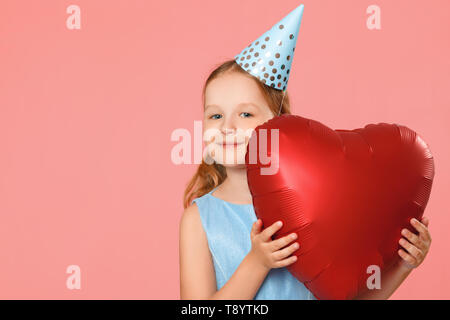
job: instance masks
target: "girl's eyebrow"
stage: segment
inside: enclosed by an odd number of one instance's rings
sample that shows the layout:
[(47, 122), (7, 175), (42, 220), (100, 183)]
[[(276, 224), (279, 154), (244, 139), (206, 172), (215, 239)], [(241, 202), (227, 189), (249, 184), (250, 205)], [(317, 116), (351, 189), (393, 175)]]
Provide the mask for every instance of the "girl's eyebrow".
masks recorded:
[[(254, 103), (250, 102), (244, 102), (240, 103), (236, 106), (239, 107), (248, 105), (253, 106), (259, 108), (259, 106)], [(210, 104), (205, 107), (205, 111), (208, 107), (213, 107), (213, 106), (217, 107), (221, 107), (219, 105), (215, 104)]]

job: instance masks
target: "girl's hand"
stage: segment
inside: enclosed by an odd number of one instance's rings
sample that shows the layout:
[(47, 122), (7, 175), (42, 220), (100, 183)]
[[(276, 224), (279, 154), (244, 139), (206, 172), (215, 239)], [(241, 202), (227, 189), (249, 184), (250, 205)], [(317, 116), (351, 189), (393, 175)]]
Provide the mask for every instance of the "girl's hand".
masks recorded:
[(262, 221), (259, 219), (253, 224), (250, 236), (251, 238), (252, 247), (249, 254), (254, 256), (259, 263), (268, 269), (285, 267), (293, 263), (297, 260), (297, 256), (290, 256), (293, 252), (299, 248), (299, 244), (296, 242), (287, 247), (286, 246), (294, 240), (297, 239), (297, 234), (293, 233), (281, 238), (272, 241), (271, 237), (276, 231), (280, 229), (282, 225), (281, 221), (278, 221), (266, 228), (261, 232)]
[(431, 243), (431, 237), (428, 228), (429, 221), (428, 218), (423, 217), (421, 222), (414, 218), (410, 221), (412, 225), (420, 234), (417, 235), (404, 228), (401, 233), (407, 240), (402, 237), (399, 241), (400, 245), (406, 250), (401, 249), (397, 251), (402, 259), (402, 265), (409, 269), (415, 268), (421, 264), (425, 258), (429, 250)]

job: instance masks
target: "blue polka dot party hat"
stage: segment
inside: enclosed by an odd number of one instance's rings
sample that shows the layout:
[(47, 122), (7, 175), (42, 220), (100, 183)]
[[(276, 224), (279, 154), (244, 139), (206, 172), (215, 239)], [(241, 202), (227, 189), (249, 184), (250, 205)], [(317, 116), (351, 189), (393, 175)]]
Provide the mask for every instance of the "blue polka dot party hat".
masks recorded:
[(246, 71), (257, 78), (265, 84), (279, 90), (285, 91), (287, 86), (299, 30), (305, 5), (301, 4), (270, 29), (245, 48), (239, 54), (235, 56), (235, 61)]

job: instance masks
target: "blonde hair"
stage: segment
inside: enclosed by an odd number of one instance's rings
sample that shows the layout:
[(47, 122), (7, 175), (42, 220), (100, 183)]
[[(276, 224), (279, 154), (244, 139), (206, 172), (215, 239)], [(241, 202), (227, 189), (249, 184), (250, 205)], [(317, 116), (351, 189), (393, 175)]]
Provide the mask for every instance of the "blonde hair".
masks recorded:
[[(291, 114), (290, 109), (289, 97), (287, 91), (285, 93), (283, 99), (283, 91), (270, 87), (262, 82), (257, 78), (253, 76), (239, 66), (235, 60), (227, 60), (215, 68), (208, 77), (203, 88), (202, 93), (203, 109), (205, 106), (205, 92), (208, 84), (214, 79), (225, 73), (232, 72), (238, 72), (253, 79), (260, 89), (270, 109), (275, 116), (279, 114)], [(224, 181), (226, 177), (226, 170), (224, 166), (215, 162), (211, 164), (207, 164), (202, 158), (202, 162), (198, 167), (196, 172), (187, 185), (184, 194), (183, 204), (185, 209), (189, 206), (193, 199), (200, 197), (213, 189)], [(282, 107), (280, 112), (280, 104), (283, 103)]]

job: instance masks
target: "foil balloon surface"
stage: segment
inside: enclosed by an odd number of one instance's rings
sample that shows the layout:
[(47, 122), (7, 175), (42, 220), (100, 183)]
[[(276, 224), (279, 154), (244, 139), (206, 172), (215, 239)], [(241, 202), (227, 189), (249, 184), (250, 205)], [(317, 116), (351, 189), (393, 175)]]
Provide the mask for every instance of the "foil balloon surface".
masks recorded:
[(378, 267), (381, 273), (400, 259), (397, 252), (402, 229), (406, 228), (417, 234), (408, 221), (414, 217), (420, 220), (429, 199), (435, 170), (433, 157), (426, 143), (417, 133), (405, 126), (385, 123), (371, 124), (353, 130), (331, 129), (317, 121), (294, 115), (282, 114), (255, 128), (247, 147), (246, 160), (247, 177), (256, 216), (262, 219), (264, 229), (278, 220), (283, 220), (283, 226), (272, 238), (277, 239), (293, 232), (297, 233), (300, 246), (294, 253), (299, 259), (286, 268), (311, 291), (317, 299), (352, 299), (365, 290), (372, 271)]

